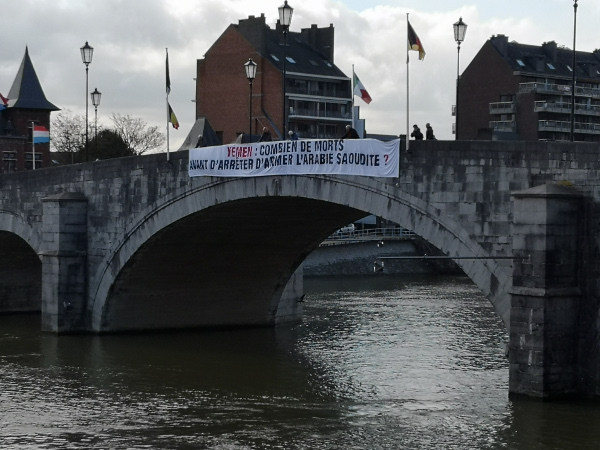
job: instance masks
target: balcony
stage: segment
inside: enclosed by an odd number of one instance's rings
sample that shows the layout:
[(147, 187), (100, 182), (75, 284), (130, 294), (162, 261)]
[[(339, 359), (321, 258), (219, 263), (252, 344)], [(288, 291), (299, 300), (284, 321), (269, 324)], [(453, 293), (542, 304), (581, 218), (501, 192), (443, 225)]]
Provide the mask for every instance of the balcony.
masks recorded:
[(286, 93), (288, 94), (304, 95), (313, 97), (332, 98), (346, 99), (351, 100), (351, 97), (349, 91), (342, 89), (314, 89), (310, 87), (302, 86), (286, 86)]
[[(520, 83), (519, 88), (519, 93), (527, 93), (532, 92), (559, 95), (571, 95), (571, 86), (569, 85), (550, 84), (530, 82), (531, 83)], [(587, 97), (600, 99), (600, 89), (596, 88), (581, 86), (576, 86), (575, 91), (575, 95), (578, 97)]]
[[(538, 131), (550, 131), (559, 132), (570, 133), (571, 126), (570, 122), (566, 121), (557, 121), (539, 120), (538, 123)], [(574, 132), (578, 133), (587, 134), (600, 134), (600, 123), (588, 123), (574, 122)]]
[(494, 131), (505, 132), (515, 132), (516, 130), (516, 122), (513, 120), (509, 121), (490, 121), (489, 123), (490, 129), (491, 127)]
[(302, 108), (290, 107), (288, 118), (293, 118), (321, 119), (338, 120), (345, 120), (352, 121), (352, 116), (350, 112), (342, 113), (338, 111), (332, 111), (322, 110), (315, 108)]
[(493, 115), (494, 114), (514, 114), (516, 111), (515, 102), (511, 101), (512, 102), (495, 102), (489, 104), (489, 113)]
[[(567, 114), (571, 114), (571, 103), (547, 101), (536, 101), (534, 107), (534, 112), (549, 112)], [(600, 105), (589, 105), (581, 103), (575, 103), (575, 113), (581, 115), (600, 116)]]

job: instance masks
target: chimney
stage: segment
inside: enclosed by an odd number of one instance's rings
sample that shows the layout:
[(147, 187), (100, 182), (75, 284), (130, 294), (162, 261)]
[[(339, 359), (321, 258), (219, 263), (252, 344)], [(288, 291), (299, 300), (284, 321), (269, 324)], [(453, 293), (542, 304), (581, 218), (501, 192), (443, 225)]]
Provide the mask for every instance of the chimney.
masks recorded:
[(503, 57), (507, 57), (508, 55), (508, 36), (502, 35), (504, 34), (500, 34), (496, 36), (492, 36), (490, 39), (492, 43), (499, 52)]
[(554, 40), (549, 42), (544, 42), (542, 45), (542, 49), (551, 62), (556, 62), (557, 60), (557, 44)]
[(244, 36), (259, 53), (264, 53), (265, 43), (265, 31), (267, 27), (264, 12), (260, 17), (250, 16), (246, 19), (240, 20), (237, 27), (239, 32)]
[(326, 59), (333, 63), (334, 59), (334, 29), (333, 24), (326, 28), (319, 28), (314, 23), (311, 28), (301, 29), (301, 37), (312, 47), (324, 55)]

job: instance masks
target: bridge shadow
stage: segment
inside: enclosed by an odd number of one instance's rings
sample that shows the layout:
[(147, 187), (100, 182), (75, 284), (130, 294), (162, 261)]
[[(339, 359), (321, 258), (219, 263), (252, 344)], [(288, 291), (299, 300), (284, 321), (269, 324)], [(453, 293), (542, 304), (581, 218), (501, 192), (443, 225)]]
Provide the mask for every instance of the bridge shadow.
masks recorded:
[(162, 229), (146, 241), (124, 266), (109, 291), (104, 319), (104, 330), (137, 330), (165, 328), (263, 326), (274, 324), (273, 297), (283, 290), (292, 274), (316, 247), (339, 226), (365, 216), (364, 212), (345, 206), (303, 198), (263, 197), (223, 203), (189, 215)]

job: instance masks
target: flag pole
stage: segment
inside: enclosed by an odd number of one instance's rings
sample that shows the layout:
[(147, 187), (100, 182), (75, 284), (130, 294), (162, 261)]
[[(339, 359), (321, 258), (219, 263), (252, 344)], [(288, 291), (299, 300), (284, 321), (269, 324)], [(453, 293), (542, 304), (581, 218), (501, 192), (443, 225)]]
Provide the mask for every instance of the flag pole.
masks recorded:
[[(169, 119), (170, 114), (169, 107), (169, 95), (170, 85), (168, 61), (168, 48), (166, 48), (166, 106), (167, 118)], [(169, 146), (169, 121), (168, 119), (166, 124), (167, 144), (167, 161), (171, 160), (170, 159)]]
[(410, 150), (409, 149), (409, 49), (408, 26), (409, 22), (408, 19), (409, 13), (406, 13), (407, 30), (406, 37), (407, 35), (406, 56), (406, 74), (407, 72), (406, 79), (406, 134), (405, 143), (406, 151)]
[(355, 115), (354, 100), (355, 96), (354, 93), (355, 89), (354, 78), (355, 80), (354, 64), (352, 64), (352, 81), (351, 86), (352, 90), (351, 94), (352, 98), (352, 128), (356, 129), (355, 120)]
[(35, 160), (35, 130), (34, 126), (35, 122), (33, 121), (31, 122), (32, 132), (32, 152), (33, 170), (35, 170), (36, 161)]

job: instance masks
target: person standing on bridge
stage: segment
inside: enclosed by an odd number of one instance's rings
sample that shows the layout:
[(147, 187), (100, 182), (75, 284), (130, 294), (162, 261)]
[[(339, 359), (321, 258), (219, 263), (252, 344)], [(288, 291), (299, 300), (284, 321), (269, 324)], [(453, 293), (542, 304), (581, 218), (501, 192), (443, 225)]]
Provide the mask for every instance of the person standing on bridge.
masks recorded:
[(429, 123), (427, 123), (426, 126), (426, 140), (436, 140), (435, 136), (434, 135), (433, 129)]
[(260, 137), (258, 142), (268, 142), (272, 141), (272, 137), (267, 127), (264, 127), (263, 130), (262, 134)]
[(346, 133), (340, 138), (343, 139), (360, 139), (360, 137), (355, 129), (350, 126), (351, 125), (346, 125)]
[(417, 125), (415, 125), (417, 124), (413, 125), (413, 132), (411, 133), (411, 137), (414, 137), (415, 140), (423, 140), (423, 135), (421, 131)]

